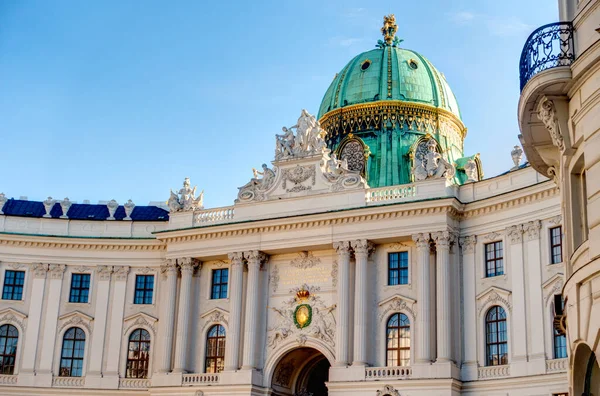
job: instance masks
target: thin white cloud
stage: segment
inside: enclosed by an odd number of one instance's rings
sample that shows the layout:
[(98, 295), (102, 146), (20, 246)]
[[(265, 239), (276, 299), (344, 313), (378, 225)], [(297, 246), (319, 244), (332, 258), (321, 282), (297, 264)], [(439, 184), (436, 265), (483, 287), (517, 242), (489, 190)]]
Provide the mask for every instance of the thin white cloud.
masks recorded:
[(457, 25), (462, 25), (460, 26), (480, 24), (485, 27), (491, 35), (498, 36), (512, 36), (519, 35), (525, 32), (532, 30), (532, 26), (525, 23), (518, 18), (513, 16), (505, 17), (498, 17), (481, 14), (470, 11), (460, 11), (448, 14), (450, 21)]

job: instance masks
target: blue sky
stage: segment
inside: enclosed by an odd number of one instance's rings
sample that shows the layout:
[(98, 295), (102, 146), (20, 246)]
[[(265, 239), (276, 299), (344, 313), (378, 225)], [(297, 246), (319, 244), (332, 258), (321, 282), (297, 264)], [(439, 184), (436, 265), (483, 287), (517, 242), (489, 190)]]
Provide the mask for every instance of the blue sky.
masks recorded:
[(543, 0), (363, 1), (344, 0), (296, 1), (134, 1), (0, 0), (0, 126), (2, 162), (0, 189), (10, 197), (26, 196), (38, 200), (69, 197), (72, 201), (116, 199), (120, 204), (131, 198), (139, 205), (169, 198), (169, 188), (179, 188), (186, 175), (205, 192), (206, 207), (231, 205), (239, 187), (252, 176), (251, 168), (273, 159), (274, 135), (285, 125), (293, 125), (303, 107), (315, 115), (324, 93), (336, 73), (356, 54), (373, 48), (379, 37), (383, 14), (395, 13), (402, 46), (422, 53), (446, 76), (459, 102), (468, 133), (465, 154), (480, 153), (487, 178), (511, 167), (510, 149), (517, 143), (518, 61), (524, 41), (534, 28), (558, 20), (556, 1)]

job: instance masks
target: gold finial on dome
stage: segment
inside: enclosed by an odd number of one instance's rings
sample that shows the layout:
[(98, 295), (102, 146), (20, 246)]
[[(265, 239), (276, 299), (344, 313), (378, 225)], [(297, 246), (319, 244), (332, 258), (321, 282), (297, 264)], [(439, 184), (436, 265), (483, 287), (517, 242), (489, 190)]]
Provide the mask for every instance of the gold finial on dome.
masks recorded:
[(396, 20), (394, 14), (389, 14), (391, 15), (384, 16), (384, 24), (381, 30), (383, 36), (385, 41), (389, 45), (391, 45), (395, 37), (397, 30)]

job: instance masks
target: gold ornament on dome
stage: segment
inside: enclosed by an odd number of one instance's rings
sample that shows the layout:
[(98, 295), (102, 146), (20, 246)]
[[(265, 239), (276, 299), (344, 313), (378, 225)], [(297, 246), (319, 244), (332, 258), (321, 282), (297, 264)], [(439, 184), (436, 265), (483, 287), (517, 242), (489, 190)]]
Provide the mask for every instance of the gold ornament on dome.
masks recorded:
[(389, 14), (391, 15), (384, 16), (384, 24), (381, 30), (383, 36), (386, 43), (390, 45), (393, 41), (397, 30), (396, 20), (394, 14)]

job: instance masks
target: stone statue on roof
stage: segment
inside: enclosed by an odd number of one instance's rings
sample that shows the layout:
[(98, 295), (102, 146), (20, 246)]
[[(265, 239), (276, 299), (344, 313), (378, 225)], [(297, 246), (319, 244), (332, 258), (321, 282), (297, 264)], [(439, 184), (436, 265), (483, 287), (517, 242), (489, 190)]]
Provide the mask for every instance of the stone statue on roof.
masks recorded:
[(321, 127), (315, 117), (303, 109), (297, 122), (294, 126), (281, 128), (284, 134), (280, 135), (276, 135), (276, 141), (275, 160), (279, 160), (293, 158), (298, 158), (320, 154), (326, 151), (327, 145), (325, 141), (326, 132)]
[[(425, 142), (421, 142), (417, 148), (417, 151), (415, 155), (415, 165), (413, 168), (413, 175), (416, 181), (420, 181), (429, 178), (436, 178), (445, 177), (449, 179), (455, 175), (455, 170), (454, 166), (444, 159), (442, 155), (437, 150), (437, 142), (432, 138)], [(423, 150), (424, 146), (426, 147), (426, 151)]]
[(203, 197), (204, 191), (202, 191), (196, 199), (196, 194), (197, 186), (190, 188), (190, 180), (187, 176), (183, 183), (183, 187), (175, 194), (171, 189), (170, 193), (170, 197), (167, 203), (171, 212), (186, 211), (190, 211), (204, 208), (203, 207)]

